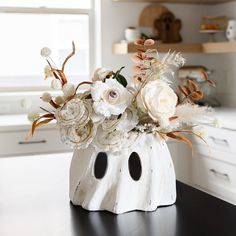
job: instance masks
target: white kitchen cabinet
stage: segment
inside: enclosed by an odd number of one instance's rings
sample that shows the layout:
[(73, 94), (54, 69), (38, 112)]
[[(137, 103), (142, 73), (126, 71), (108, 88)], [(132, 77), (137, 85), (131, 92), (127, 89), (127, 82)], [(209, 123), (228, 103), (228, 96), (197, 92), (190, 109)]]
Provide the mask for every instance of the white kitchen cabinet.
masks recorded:
[(193, 158), (193, 185), (206, 191), (211, 194), (223, 199), (236, 205), (236, 166), (225, 163), (203, 155), (199, 155), (195, 158)]
[(69, 150), (60, 140), (60, 135), (57, 129), (50, 128), (48, 129), (38, 129), (33, 138), (27, 141), (25, 139), (26, 133), (27, 135), (28, 130), (10, 131), (0, 132), (0, 156), (8, 156), (29, 155), (36, 154), (51, 153), (64, 152)]
[(192, 160), (191, 153), (191, 149), (184, 143), (177, 141), (173, 140), (169, 140), (167, 143), (171, 154), (175, 169), (176, 175), (177, 180), (178, 180), (184, 183), (191, 185), (192, 181), (192, 168), (191, 164)]
[(200, 138), (193, 138), (193, 152), (186, 144), (173, 140), (169, 140), (168, 145), (171, 153), (175, 168), (177, 181), (178, 180), (185, 183), (209, 193), (210, 194), (236, 205), (236, 131), (223, 128), (217, 128), (209, 126), (203, 126), (199, 129), (206, 135), (204, 136), (205, 144)]
[(31, 126), (27, 119), (27, 115), (6, 115), (4, 116), (0, 116), (0, 157), (17, 156), (21, 156), (38, 154), (55, 153), (73, 151), (66, 146), (66, 145), (62, 143), (60, 139), (60, 135), (55, 123), (50, 124), (39, 128), (35, 133), (32, 139), (28, 140), (24, 140)]
[(194, 144), (194, 156), (192, 159), (192, 185), (229, 202), (236, 204), (236, 142), (235, 144), (236, 136), (236, 131), (226, 129), (222, 129), (208, 126), (202, 126), (201, 129), (204, 134), (204, 138), (207, 143), (207, 145), (197, 139), (193, 138)]

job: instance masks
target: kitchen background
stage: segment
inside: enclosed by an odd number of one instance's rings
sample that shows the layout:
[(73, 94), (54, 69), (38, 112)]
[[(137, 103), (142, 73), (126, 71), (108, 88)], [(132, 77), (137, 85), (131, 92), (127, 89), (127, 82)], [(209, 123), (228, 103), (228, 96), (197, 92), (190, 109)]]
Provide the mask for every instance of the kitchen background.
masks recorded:
[[(230, 53), (208, 54), (203, 53), (187, 54), (183, 53), (187, 61), (187, 65), (201, 65), (213, 71), (211, 78), (216, 82), (215, 95), (222, 105), (222, 108), (217, 108), (217, 114), (223, 114), (222, 119), (227, 116), (229, 125), (225, 129), (205, 127), (208, 132), (207, 140), (211, 149), (211, 151), (201, 143), (195, 144), (195, 151), (193, 157), (191, 157), (191, 151), (187, 147), (180, 143), (174, 142), (169, 143), (175, 165), (177, 177), (178, 179), (226, 200), (235, 204), (236, 202), (236, 165), (235, 156), (236, 150), (233, 146), (236, 137), (236, 133), (231, 126), (235, 117), (236, 99), (236, 53)], [(138, 25), (139, 16), (144, 7), (150, 4), (149, 2), (116, 2), (109, 0), (95, 0), (89, 16), (93, 24), (93, 28), (94, 32), (90, 32), (91, 38), (90, 47), (90, 57), (93, 57), (91, 71), (98, 66), (102, 66), (113, 69), (126, 65), (125, 73), (128, 77), (133, 72), (126, 68), (132, 68), (132, 63), (130, 59), (130, 54), (122, 55), (115, 55), (112, 51), (113, 45), (124, 38), (124, 30), (128, 27)], [(20, 104), (22, 99), (29, 98), (33, 101), (33, 104), (36, 108), (40, 102), (36, 98), (42, 92), (35, 92), (7, 91), (1, 88), (0, 99), (0, 156), (29, 155), (29, 154), (52, 153), (69, 150), (60, 143), (58, 136), (53, 125), (41, 130), (35, 140), (37, 141), (30, 146), (24, 143), (23, 138), (26, 131), (29, 125), (25, 120), (27, 109), (22, 109)], [(181, 19), (182, 23), (181, 35), (183, 39), (183, 43), (204, 42), (208, 42), (208, 35), (198, 33), (202, 16), (220, 16), (224, 15), (231, 19), (236, 19), (236, 1), (227, 3), (212, 5), (180, 4), (162, 4), (175, 14), (176, 18)], [(224, 33), (216, 35), (216, 41), (227, 41)], [(24, 64), (24, 54), (22, 54), (20, 64)], [(87, 67), (87, 75), (83, 75), (88, 77), (89, 69)], [(45, 45), (41, 46), (50, 46), (44, 41)], [(76, 32), (76, 27), (72, 29)], [(21, 112), (22, 116), (18, 116)]]

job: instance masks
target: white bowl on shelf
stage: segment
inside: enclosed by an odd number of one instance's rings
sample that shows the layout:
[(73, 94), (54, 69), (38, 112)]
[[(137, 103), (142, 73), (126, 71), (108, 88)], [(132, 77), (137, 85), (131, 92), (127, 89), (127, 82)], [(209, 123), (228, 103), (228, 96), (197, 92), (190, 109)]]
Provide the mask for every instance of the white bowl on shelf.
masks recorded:
[(125, 31), (125, 39), (129, 42), (133, 42), (141, 37), (141, 33), (138, 29), (134, 28), (126, 28)]

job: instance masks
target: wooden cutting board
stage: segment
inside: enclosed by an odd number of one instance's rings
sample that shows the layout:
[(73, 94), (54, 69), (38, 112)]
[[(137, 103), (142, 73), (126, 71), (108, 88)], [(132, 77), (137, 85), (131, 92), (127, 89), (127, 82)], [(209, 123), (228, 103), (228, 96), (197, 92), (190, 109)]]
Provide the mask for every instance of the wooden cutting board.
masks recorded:
[(163, 12), (169, 12), (169, 10), (165, 7), (159, 4), (151, 4), (144, 8), (139, 17), (139, 26), (142, 27), (149, 27), (153, 28), (154, 26), (154, 21), (157, 19), (159, 19)]

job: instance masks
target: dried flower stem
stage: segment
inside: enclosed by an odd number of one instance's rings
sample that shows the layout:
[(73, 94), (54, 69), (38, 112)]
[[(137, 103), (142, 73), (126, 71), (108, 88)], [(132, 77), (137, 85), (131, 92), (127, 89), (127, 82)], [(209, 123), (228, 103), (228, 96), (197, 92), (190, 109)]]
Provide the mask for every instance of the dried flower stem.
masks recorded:
[(75, 54), (75, 49), (76, 51), (74, 41), (72, 41), (72, 51), (67, 57), (63, 63), (62, 66), (62, 70), (60, 71), (64, 72), (65, 66), (68, 60)]

